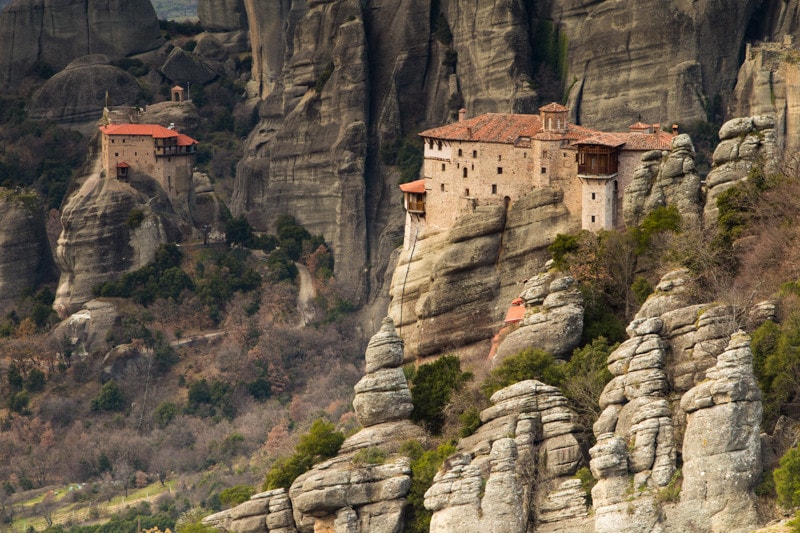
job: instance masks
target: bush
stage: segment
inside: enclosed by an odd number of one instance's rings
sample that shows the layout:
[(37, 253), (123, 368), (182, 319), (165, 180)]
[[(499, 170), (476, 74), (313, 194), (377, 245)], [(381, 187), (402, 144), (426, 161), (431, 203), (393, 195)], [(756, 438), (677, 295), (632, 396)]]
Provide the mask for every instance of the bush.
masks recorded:
[(99, 392), (91, 402), (91, 409), (94, 411), (120, 411), (124, 409), (125, 405), (125, 399), (115, 380), (110, 380), (102, 386)]
[(288, 489), (297, 477), (310, 469), (314, 464), (335, 456), (345, 439), (343, 432), (336, 431), (333, 424), (322, 419), (318, 419), (312, 425), (308, 433), (301, 436), (292, 456), (278, 461), (268, 472), (262, 490), (270, 490), (280, 488)]
[(540, 349), (534, 348), (528, 348), (512, 356), (505, 358), (498, 367), (493, 370), (481, 387), (484, 393), (489, 397), (495, 392), (514, 383), (531, 379), (536, 379), (553, 386), (560, 386), (564, 378), (564, 366), (556, 361), (552, 355)]
[(253, 231), (249, 222), (244, 215), (239, 215), (239, 216), (228, 221), (225, 226), (226, 242), (229, 246), (240, 244), (247, 247), (253, 239)]
[(566, 258), (567, 254), (576, 252), (579, 248), (578, 235), (558, 234), (554, 240), (547, 248), (547, 250), (551, 255), (554, 261), (555, 266), (559, 269), (565, 269), (567, 266)]
[(410, 375), (412, 401), (414, 406), (411, 416), (412, 420), (423, 425), (434, 434), (440, 434), (445, 421), (444, 408), (450, 401), (451, 394), (455, 391), (460, 390), (464, 384), (472, 378), (472, 374), (468, 372), (461, 372), (460, 361), (456, 356), (446, 355), (431, 363), (422, 365)]
[(25, 380), (25, 389), (30, 392), (38, 392), (44, 389), (46, 382), (46, 377), (44, 372), (37, 368), (34, 368), (29, 371), (27, 376)]
[(246, 485), (238, 485), (225, 489), (220, 492), (219, 497), (223, 505), (227, 507), (232, 507), (248, 501), (252, 495), (256, 492), (253, 487)]
[(436, 450), (424, 451), (419, 442), (410, 441), (401, 446), (400, 453), (411, 458), (411, 466), (412, 476), (411, 487), (407, 499), (408, 504), (405, 531), (409, 533), (428, 533), (432, 512), (424, 508), (424, 494), (430, 487), (436, 474), (446, 458), (455, 453), (456, 449), (452, 444), (447, 443), (440, 445)]
[(459, 437), (464, 438), (474, 434), (481, 425), (480, 415), (478, 409), (474, 408), (471, 408), (459, 415), (459, 421), (461, 426), (459, 430)]
[(775, 483), (775, 488), (778, 498), (778, 503), (785, 508), (790, 509), (800, 506), (800, 447), (794, 447), (786, 452), (779, 460), (779, 467), (773, 471), (773, 475)]
[(375, 447), (367, 447), (359, 450), (353, 455), (352, 462), (357, 465), (376, 465), (385, 463), (388, 455), (385, 451)]
[(158, 427), (163, 428), (167, 426), (179, 413), (179, 409), (177, 405), (171, 402), (161, 402), (155, 410), (154, 416), (155, 422)]
[(138, 209), (132, 209), (129, 213), (127, 218), (125, 224), (127, 228), (132, 230), (138, 228), (144, 220), (145, 216), (144, 212)]
[(320, 93), (331, 76), (333, 72), (335, 67), (333, 61), (330, 61), (325, 67), (319, 76), (316, 82), (314, 89), (318, 94)]

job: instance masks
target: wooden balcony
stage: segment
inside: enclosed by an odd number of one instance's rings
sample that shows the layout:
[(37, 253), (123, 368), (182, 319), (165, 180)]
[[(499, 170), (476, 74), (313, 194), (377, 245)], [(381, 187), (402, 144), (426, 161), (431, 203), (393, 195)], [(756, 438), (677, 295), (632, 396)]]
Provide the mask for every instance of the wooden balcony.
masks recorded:
[(408, 209), (407, 209), (409, 213), (420, 214), (425, 214), (425, 201), (409, 201), (408, 204)]

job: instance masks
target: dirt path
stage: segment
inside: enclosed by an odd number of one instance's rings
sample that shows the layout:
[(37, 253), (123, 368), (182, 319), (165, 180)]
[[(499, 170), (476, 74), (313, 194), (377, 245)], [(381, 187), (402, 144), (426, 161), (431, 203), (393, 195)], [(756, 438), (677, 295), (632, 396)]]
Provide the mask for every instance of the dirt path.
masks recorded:
[(313, 321), (314, 317), (313, 299), (316, 295), (312, 276), (306, 267), (299, 263), (295, 263), (299, 274), (299, 290), (297, 300), (297, 307), (300, 318), (299, 326), (303, 327)]

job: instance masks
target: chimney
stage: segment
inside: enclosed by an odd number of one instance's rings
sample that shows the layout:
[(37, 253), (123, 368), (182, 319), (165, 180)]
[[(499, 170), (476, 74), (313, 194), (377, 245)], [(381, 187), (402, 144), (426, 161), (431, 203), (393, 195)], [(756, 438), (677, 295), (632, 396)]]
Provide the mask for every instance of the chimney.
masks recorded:
[(677, 136), (679, 132), (679, 128), (678, 124), (673, 124), (672, 127), (672, 133), (673, 137)]
[(459, 122), (463, 122), (466, 118), (466, 114), (467, 112), (465, 108), (461, 108), (459, 111)]

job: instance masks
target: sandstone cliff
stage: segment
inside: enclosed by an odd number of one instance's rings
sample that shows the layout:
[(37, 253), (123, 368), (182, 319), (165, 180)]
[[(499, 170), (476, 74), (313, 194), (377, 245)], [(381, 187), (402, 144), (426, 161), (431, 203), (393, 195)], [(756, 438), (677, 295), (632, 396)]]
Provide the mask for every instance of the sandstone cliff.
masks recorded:
[(0, 79), (0, 91), (14, 90), (18, 81), (29, 74), (36, 61), (47, 65), (58, 72), (75, 58), (89, 54), (105, 54), (114, 59), (153, 49), (160, 45), (162, 40), (156, 15), (149, 0), (67, 0), (58, 2), (50, 0), (16, 0), (0, 12)]
[(37, 195), (30, 191), (16, 191), (0, 188), (0, 258), (0, 310), (5, 309), (26, 291), (33, 289), (41, 282), (53, 277), (53, 265), (50, 249), (45, 231), (45, 222), (41, 202)]
[[(92, 299), (92, 287), (99, 283), (118, 278), (123, 274), (141, 267), (152, 260), (159, 245), (165, 242), (180, 240), (180, 234), (177, 228), (178, 219), (174, 215), (166, 194), (152, 178), (142, 175), (132, 175), (128, 183), (104, 175), (97, 146), (91, 152), (79, 188), (69, 195), (62, 208), (61, 222), (62, 229), (54, 256), (61, 274), (54, 307), (62, 316), (75, 311), (84, 303)], [(135, 227), (127, 222), (132, 209), (139, 209), (144, 215), (142, 222)]]
[(720, 141), (714, 152), (712, 169), (706, 179), (707, 194), (704, 212), (704, 219), (707, 224), (715, 224), (718, 215), (717, 197), (740, 181), (746, 179), (755, 165), (760, 166), (766, 175), (777, 169), (780, 150), (775, 130), (775, 117), (766, 115), (733, 119), (723, 124), (719, 132)]
[(413, 247), (403, 250), (397, 263), (390, 291), (392, 298), (389, 311), (407, 343), (407, 357), (432, 355), (455, 346), (461, 346), (492, 338), (511, 300), (522, 290), (522, 282), (537, 273), (548, 258), (546, 247), (558, 234), (577, 231), (578, 222), (571, 218), (563, 203), (561, 191), (549, 188), (535, 190), (510, 206), (507, 214), (502, 206), (478, 207), (474, 213), (464, 216), (446, 233), (421, 233)]

